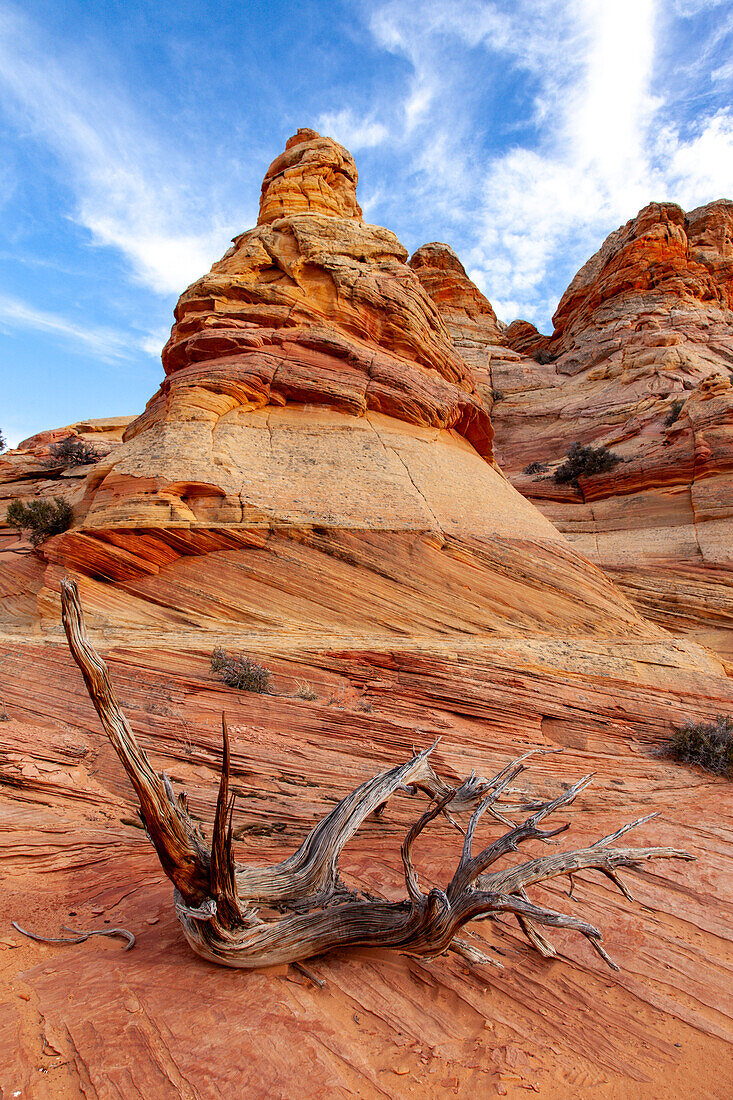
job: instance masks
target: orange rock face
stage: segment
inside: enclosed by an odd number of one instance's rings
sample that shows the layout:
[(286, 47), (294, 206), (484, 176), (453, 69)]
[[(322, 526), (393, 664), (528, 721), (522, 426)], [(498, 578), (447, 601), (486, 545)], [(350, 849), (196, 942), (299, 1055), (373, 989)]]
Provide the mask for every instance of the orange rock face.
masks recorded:
[(285, 151), (273, 161), (265, 176), (262, 187), (258, 224), (269, 224), (278, 219), (296, 214), (314, 214), (333, 217), (362, 219), (362, 212), (356, 199), (358, 173), (352, 156), (344, 147), (310, 129), (301, 129), (287, 141)]
[(483, 396), (491, 405), (491, 388), (485, 367), (492, 350), (505, 343), (503, 328), (498, 321), (490, 303), (468, 277), (457, 255), (448, 245), (435, 242), (423, 246), (414, 253), (409, 262), (410, 266), (417, 274), (422, 285), (435, 303), (457, 349), (468, 364), (478, 381)]
[[(5, 528), (0, 549), (0, 746), (4, 814), (0, 835), (0, 971), (7, 980), (0, 1009), (0, 1087), (10, 1094), (66, 1096), (405, 1096), (405, 1085), (430, 1096), (614, 1094), (639, 1098), (692, 1087), (712, 1095), (725, 1074), (733, 1028), (726, 992), (730, 850), (721, 825), (731, 814), (729, 785), (654, 755), (673, 722), (733, 712), (733, 689), (720, 657), (651, 623), (618, 588), (506, 480), (492, 459), (489, 393), (511, 470), (524, 463), (525, 426), (504, 416), (516, 393), (559, 401), (559, 341), (579, 349), (583, 328), (571, 316), (542, 363), (509, 347), (492, 311), (450, 251), (430, 245), (410, 265), (394, 234), (361, 221), (353, 161), (342, 146), (301, 130), (266, 174), (259, 223), (181, 297), (164, 357), (165, 379), (143, 414), (127, 426), (102, 429), (110, 452), (89, 470), (55, 473), (42, 463), (51, 439), (30, 441), (0, 464), (4, 499), (53, 496), (62, 484), (75, 509), (75, 524), (33, 554)], [(579, 881), (580, 912), (606, 929), (606, 946), (624, 968), (614, 975), (570, 937), (558, 937), (559, 959), (543, 960), (506, 928), (476, 926), (504, 955), (502, 973), (470, 972), (446, 959), (416, 962), (393, 954), (343, 953), (312, 962), (324, 990), (295, 970), (233, 975), (194, 958), (176, 929), (168, 885), (136, 820), (130, 791), (60, 637), (58, 583), (68, 571), (77, 576), (85, 611), (138, 738), (209, 829), (218, 785), (221, 710), (231, 729), (237, 856), (266, 862), (292, 850), (335, 798), (440, 735), (435, 763), (446, 778), (497, 767), (529, 747), (564, 749), (521, 777), (523, 797), (544, 798), (591, 769), (599, 775), (574, 814), (578, 846), (654, 809), (663, 816), (640, 830), (639, 842), (688, 847), (701, 857), (691, 865), (637, 878), (641, 909), (599, 882)], [(377, 895), (402, 895), (399, 844), (418, 807), (405, 796), (350, 843), (343, 873)], [(725, 386), (701, 366), (684, 409), (700, 425), (692, 469), (718, 471)], [(273, 669), (277, 695), (258, 696), (226, 690), (208, 671), (214, 644), (250, 653)], [(99, 938), (68, 947), (33, 944), (11, 930), (12, 919), (46, 935), (71, 927), (128, 926), (139, 938), (132, 953)], [(443, 884), (457, 836), (443, 821), (419, 839), (421, 882)], [(705, 230), (698, 266), (722, 279), (716, 223)], [(538, 444), (554, 438), (541, 402), (535, 420)], [(566, 911), (575, 905), (550, 883), (546, 903)], [(588, 315), (592, 296), (575, 288), (573, 309)], [(726, 311), (721, 300), (707, 298), (694, 309)]]
[[(515, 322), (505, 331), (506, 349), (491, 348), (484, 367), (502, 400), (492, 406), (498, 460), (515, 485), (551, 519), (589, 559), (601, 565), (646, 614), (678, 633), (689, 635), (729, 655), (733, 654), (733, 580), (729, 533), (733, 510), (733, 310), (733, 202), (720, 201), (687, 214), (674, 204), (652, 204), (611, 236), (576, 276), (557, 307), (553, 337), (543, 337), (527, 322)], [(624, 459), (606, 474), (579, 478), (577, 485), (556, 485), (551, 476), (575, 441), (609, 448)], [(546, 469), (527, 474), (522, 471), (536, 462)], [(453, 306), (443, 317), (453, 329)]]

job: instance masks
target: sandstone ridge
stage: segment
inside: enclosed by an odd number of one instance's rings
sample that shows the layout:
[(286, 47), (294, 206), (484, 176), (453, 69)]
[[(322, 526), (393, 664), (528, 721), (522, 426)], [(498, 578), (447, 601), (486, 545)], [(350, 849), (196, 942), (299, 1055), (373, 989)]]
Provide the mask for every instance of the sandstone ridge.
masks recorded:
[[(502, 397), (492, 405), (498, 460), (513, 482), (591, 559), (607, 570), (644, 612), (669, 628), (733, 655), (733, 579), (729, 532), (733, 511), (733, 203), (723, 199), (686, 214), (673, 203), (652, 203), (612, 235), (578, 273), (558, 305), (552, 337), (543, 336), (528, 322), (514, 322), (504, 332), (504, 347), (496, 347), (493, 323), (479, 324), (475, 344), (484, 340), (483, 362), (470, 358), (475, 370), (487, 374), (493, 395)], [(602, 475), (579, 478), (576, 485), (556, 485), (551, 476), (574, 442), (608, 447), (624, 460)], [(456, 304), (444, 307), (442, 285), (424, 281), (458, 344), (464, 328), (455, 322)], [(467, 309), (478, 292), (474, 286), (464, 292)]]

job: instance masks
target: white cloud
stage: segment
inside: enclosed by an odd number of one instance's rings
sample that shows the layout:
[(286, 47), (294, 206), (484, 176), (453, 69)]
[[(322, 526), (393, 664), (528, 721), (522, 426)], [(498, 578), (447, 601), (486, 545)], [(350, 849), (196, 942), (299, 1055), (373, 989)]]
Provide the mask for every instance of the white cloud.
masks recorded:
[(672, 0), (672, 6), (676, 13), (683, 17), (692, 17), (702, 12), (716, 8), (729, 3), (729, 0)]
[(46, 144), (64, 166), (77, 198), (76, 218), (90, 233), (94, 244), (116, 248), (124, 254), (136, 279), (159, 294), (179, 293), (225, 251), (232, 234), (253, 221), (252, 210), (244, 223), (230, 210), (227, 217), (212, 209), (211, 190), (195, 176), (186, 153), (175, 150), (152, 134), (132, 105), (127, 92), (114, 88), (70, 56), (64, 61), (52, 44), (45, 43), (21, 15), (8, 6), (0, 6), (0, 102), (32, 136)]
[(710, 75), (711, 81), (716, 82), (733, 81), (733, 59), (725, 64), (714, 69)]
[[(370, 195), (361, 201), (371, 218), (433, 238), (435, 224), (452, 227), (450, 239), (489, 297), (546, 326), (548, 298), (563, 291), (570, 265), (580, 266), (606, 235), (651, 200), (674, 200), (689, 208), (729, 192), (733, 178), (733, 115), (726, 106), (724, 83), (733, 72), (723, 45), (727, 15), (711, 0), (507, 0), (368, 0), (361, 6), (374, 43), (389, 56), (389, 80), (365, 113), (344, 105), (344, 88), (334, 88), (336, 109), (322, 110), (317, 125), (355, 152), (375, 150), (369, 162)], [(229, 161), (221, 193), (218, 169), (171, 137), (156, 134), (133, 104), (132, 92), (116, 89), (110, 79), (62, 55), (55, 43), (45, 43), (21, 15), (0, 0), (0, 100), (33, 137), (48, 144), (63, 165), (76, 197), (75, 216), (95, 244), (116, 249), (125, 256), (136, 279), (160, 294), (179, 292), (225, 250), (230, 235), (255, 221), (255, 208), (229, 202), (241, 166)], [(690, 29), (686, 18), (713, 8), (706, 37), (673, 71), (662, 72), (664, 35), (674, 21), (677, 35)], [(236, 191), (255, 199), (257, 179)], [(389, 172), (380, 173), (376, 157), (389, 154)], [(137, 337), (151, 353), (158, 335)], [(501, 79), (481, 84), (486, 72)]]
[(144, 333), (127, 333), (105, 326), (99, 326), (72, 320), (51, 311), (40, 309), (16, 297), (0, 294), (0, 328), (9, 331), (32, 331), (46, 334), (78, 348), (105, 362), (116, 363), (133, 357), (136, 351), (141, 350), (155, 359), (159, 358), (163, 346), (168, 339), (169, 329)]
[(318, 126), (320, 132), (333, 138), (352, 152), (376, 146), (384, 142), (389, 137), (389, 132), (386, 126), (373, 118), (361, 119), (350, 109), (343, 109), (337, 112), (326, 113), (319, 115)]
[(19, 299), (5, 295), (0, 295), (0, 325), (10, 330), (33, 331), (49, 334), (54, 337), (59, 337), (107, 362), (117, 362), (130, 356), (133, 344), (129, 336), (114, 329), (74, 322), (52, 312), (41, 310)]
[(687, 141), (682, 140), (672, 127), (662, 131), (659, 137), (659, 148), (664, 152), (664, 164), (660, 171), (660, 186), (688, 209), (706, 202), (715, 197), (733, 197), (733, 113), (723, 110), (701, 124), (696, 135)]
[[(659, 0), (519, 0), (510, 6), (476, 0), (434, 0), (418, 7), (407, 0), (391, 0), (371, 13), (370, 28), (381, 47), (408, 60), (413, 72), (404, 82), (403, 109), (409, 118), (403, 140), (411, 142), (427, 210), (441, 211), (449, 201), (468, 215), (460, 222), (464, 257), (479, 285), (498, 306), (499, 315), (509, 322), (512, 310), (547, 327), (549, 284), (559, 265), (582, 264), (610, 232), (651, 201), (675, 200), (688, 209), (724, 195), (733, 186), (733, 115), (722, 106), (692, 109), (685, 104), (685, 80), (701, 76), (693, 62), (686, 72), (661, 72), (658, 45), (675, 15)], [(530, 87), (534, 106), (513, 148), (500, 148), (480, 161), (475, 134), (483, 122), (455, 92), (455, 74), (475, 62), (477, 48)], [(677, 15), (690, 16), (716, 5), (702, 0), (679, 0)], [(720, 53), (721, 28), (717, 19), (704, 48), (712, 57)], [(728, 78), (728, 60), (721, 65), (707, 64), (707, 77)], [(473, 111), (496, 111), (497, 105), (481, 98)]]
[(162, 350), (170, 335), (170, 328), (163, 328), (144, 334), (137, 342), (138, 347), (151, 357), (156, 359), (160, 358)]

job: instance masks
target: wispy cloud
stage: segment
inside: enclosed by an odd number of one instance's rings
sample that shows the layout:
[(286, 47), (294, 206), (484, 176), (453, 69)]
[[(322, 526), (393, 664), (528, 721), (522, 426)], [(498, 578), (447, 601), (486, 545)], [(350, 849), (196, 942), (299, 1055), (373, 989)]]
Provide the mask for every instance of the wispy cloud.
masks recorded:
[(154, 334), (132, 335), (107, 327), (90, 325), (86, 323), (72, 321), (58, 314), (37, 308), (15, 297), (0, 294), (0, 327), (7, 330), (43, 333), (58, 338), (105, 362), (116, 363), (132, 357), (135, 352), (142, 350), (154, 356), (159, 355), (162, 344)]
[[(579, 266), (610, 231), (652, 200), (673, 200), (689, 208), (726, 195), (733, 182), (733, 112), (726, 107), (725, 86), (733, 77), (726, 53), (720, 54), (727, 23), (716, 14), (705, 39), (695, 44), (707, 59), (702, 73), (691, 54), (688, 74), (663, 70), (658, 51), (674, 14), (659, 0), (522, 0), (509, 4), (471, 0), (432, 0), (418, 8), (407, 0), (391, 0), (370, 11), (369, 26), (380, 47), (407, 60), (412, 70), (402, 92), (403, 141), (413, 142), (413, 170), (423, 175), (422, 194), (436, 209), (449, 200), (463, 212), (458, 243), (474, 276), (506, 320), (520, 314), (547, 326), (549, 312), (565, 286), (556, 279), (560, 269), (567, 284), (569, 263)], [(511, 143), (481, 154), (481, 113), (492, 115), (491, 89), (472, 103), (459, 93), (459, 76), (486, 55), (531, 92), (525, 136), (519, 131)], [(689, 20), (715, 5), (714, 0), (678, 0), (675, 14)], [(716, 88), (700, 108), (700, 87), (686, 89), (697, 97), (694, 109), (685, 103), (685, 79)]]
[[(425, 0), (357, 0), (350, 9), (361, 14), (377, 77), (365, 108), (363, 72), (318, 93), (312, 113), (319, 128), (364, 157), (368, 194), (360, 196), (365, 212), (419, 244), (440, 230), (455, 247), (505, 320), (521, 314), (546, 327), (554, 304), (576, 269), (611, 231), (651, 200), (674, 200), (689, 208), (729, 193), (733, 176), (733, 70), (729, 37), (733, 24), (730, 0)], [(255, 221), (258, 182), (244, 158), (212, 162), (171, 125), (156, 125), (102, 57), (94, 70), (91, 50), (74, 56), (70, 43), (51, 42), (7, 0), (0, 0), (0, 105), (13, 114), (19, 129), (53, 151), (76, 203), (71, 213), (95, 245), (112, 248), (124, 257), (134, 280), (162, 295), (179, 292), (224, 252), (230, 236)], [(255, 131), (262, 103), (243, 96), (214, 137), (229, 149), (231, 134)], [(151, 351), (158, 333), (133, 337)], [(273, 98), (274, 85), (262, 88), (262, 99)]]
[(373, 118), (359, 118), (355, 112), (347, 108), (336, 112), (327, 112), (320, 115), (318, 119), (318, 126), (320, 131), (327, 134), (348, 148), (352, 153), (379, 145), (389, 137), (389, 130), (385, 124)]
[(47, 145), (63, 165), (76, 197), (75, 219), (90, 232), (92, 243), (117, 249), (125, 256), (135, 279), (159, 294), (178, 293), (223, 253), (233, 232), (242, 228), (245, 211), (212, 209), (211, 187), (200, 183), (186, 154), (160, 139), (135, 109), (128, 90), (115, 86), (90, 69), (88, 64), (43, 41), (39, 31), (12, 6), (0, 4), (0, 102), (30, 134)]

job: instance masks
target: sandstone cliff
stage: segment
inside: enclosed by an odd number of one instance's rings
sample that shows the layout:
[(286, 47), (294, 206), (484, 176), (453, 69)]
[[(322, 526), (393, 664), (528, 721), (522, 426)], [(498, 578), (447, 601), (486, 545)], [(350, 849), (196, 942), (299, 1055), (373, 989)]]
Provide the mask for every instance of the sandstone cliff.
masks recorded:
[[(730, 656), (733, 651), (733, 579), (729, 535), (733, 503), (733, 202), (720, 201), (686, 214), (674, 204), (652, 204), (612, 235), (576, 276), (557, 307), (552, 337), (543, 337), (527, 322), (515, 322), (506, 329), (503, 349), (494, 346), (495, 326), (489, 321), (483, 327), (486, 349), (483, 369), (489, 373), (491, 389), (502, 397), (492, 408), (498, 460), (514, 484), (546, 514), (588, 558), (603, 567), (643, 612), (677, 633), (693, 637)], [(556, 486), (551, 476), (575, 441), (609, 448), (624, 460), (606, 473), (579, 479), (577, 485)], [(424, 282), (458, 341), (463, 335), (453, 300), (448, 311), (442, 305), (441, 284)], [(474, 302), (476, 287), (465, 289), (466, 309)], [(536, 462), (545, 470), (523, 473)]]
[[(642, 1098), (655, 1088), (714, 1090), (724, 1077), (733, 1025), (726, 995), (730, 968), (728, 787), (723, 781), (659, 760), (654, 751), (675, 721), (733, 711), (733, 689), (719, 657), (652, 624), (493, 465), (491, 422), (481, 393), (507, 391), (493, 406), (500, 425), (513, 378), (526, 387), (527, 358), (507, 347), (493, 313), (453, 256), (429, 255), (411, 267), (393, 234), (362, 222), (351, 155), (331, 140), (300, 130), (265, 175), (259, 223), (181, 297), (164, 357), (165, 379), (141, 416), (125, 427), (101, 428), (109, 454), (69, 477), (42, 464), (50, 438), (32, 440), (0, 464), (5, 497), (69, 493), (76, 523), (33, 555), (8, 536), (0, 556), (2, 704), (0, 775), (6, 810), (0, 841), (3, 884), (0, 965), (9, 979), (0, 1017), (0, 1079), (33, 1095), (265, 1097), (281, 1095), (404, 1096), (407, 1087), (428, 1096), (618, 1094)], [(683, 868), (635, 877), (642, 909), (597, 881), (578, 882), (581, 910), (606, 928), (606, 944), (624, 968), (614, 977), (567, 935), (557, 937), (561, 959), (544, 960), (521, 944), (511, 928), (476, 926), (503, 954), (505, 972), (467, 971), (445, 959), (418, 962), (393, 954), (336, 954), (314, 962), (323, 990), (295, 971), (238, 975), (201, 964), (181, 941), (169, 903), (170, 888), (133, 814), (129, 790), (58, 632), (58, 586), (65, 572), (75, 573), (88, 616), (138, 738), (209, 829), (219, 779), (221, 710), (231, 729), (236, 842), (242, 858), (275, 859), (293, 848), (323, 809), (369, 775), (440, 735), (436, 762), (447, 776), (495, 767), (528, 747), (563, 748), (521, 779), (521, 798), (543, 798), (592, 769), (599, 777), (580, 802), (575, 837), (580, 844), (656, 808), (663, 816), (639, 830), (639, 840), (685, 845), (701, 858)], [(407, 797), (370, 822), (350, 846), (343, 872), (384, 897), (401, 893), (399, 842), (416, 812)], [(276, 695), (256, 696), (225, 689), (208, 670), (211, 647), (219, 642), (246, 650), (274, 669)], [(100, 940), (67, 948), (30, 944), (10, 929), (10, 918), (53, 936), (63, 923), (90, 928), (104, 921), (133, 928), (139, 943), (129, 955)], [(440, 823), (420, 840), (421, 872), (433, 883), (456, 834)], [(555, 364), (532, 361), (536, 384), (554, 390)], [(435, 305), (419, 278), (448, 281)], [(562, 909), (574, 905), (550, 882), (547, 903)], [(60, 433), (92, 437), (96, 426), (78, 424)], [(302, 698), (302, 679), (317, 697)]]

